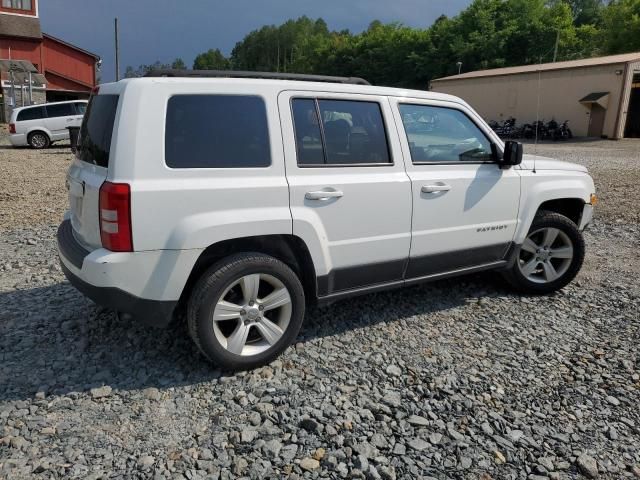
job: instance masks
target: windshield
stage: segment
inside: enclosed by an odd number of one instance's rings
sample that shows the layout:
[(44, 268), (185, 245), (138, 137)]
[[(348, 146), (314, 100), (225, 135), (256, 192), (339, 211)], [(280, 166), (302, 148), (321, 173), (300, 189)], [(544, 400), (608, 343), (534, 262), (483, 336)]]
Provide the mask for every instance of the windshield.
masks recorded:
[(78, 147), (78, 158), (83, 161), (107, 168), (108, 166), (111, 142), (119, 96), (117, 95), (96, 95), (91, 98), (82, 122)]

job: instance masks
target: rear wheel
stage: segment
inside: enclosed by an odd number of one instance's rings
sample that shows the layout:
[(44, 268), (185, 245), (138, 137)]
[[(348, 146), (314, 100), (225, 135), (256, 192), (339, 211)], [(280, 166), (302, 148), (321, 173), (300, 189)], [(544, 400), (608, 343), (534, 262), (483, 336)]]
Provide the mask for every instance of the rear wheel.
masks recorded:
[(584, 241), (581, 233), (573, 222), (565, 216), (553, 212), (543, 211), (536, 216), (514, 264), (504, 275), (510, 284), (518, 290), (526, 293), (543, 294), (554, 292), (564, 287), (573, 280), (581, 268), (584, 258), (585, 250)]
[(211, 361), (227, 369), (236, 370), (253, 368), (269, 363), (284, 351), (295, 339), (302, 324), (305, 308), (304, 290), (296, 274), (284, 263), (272, 257), (256, 253), (229, 256), (208, 269), (195, 286), (188, 303), (187, 316), (190, 334), (202, 353)]
[(28, 138), (28, 142), (31, 147), (35, 149), (43, 149), (48, 147), (51, 143), (50, 139), (46, 133), (40, 131), (36, 131), (29, 134)]

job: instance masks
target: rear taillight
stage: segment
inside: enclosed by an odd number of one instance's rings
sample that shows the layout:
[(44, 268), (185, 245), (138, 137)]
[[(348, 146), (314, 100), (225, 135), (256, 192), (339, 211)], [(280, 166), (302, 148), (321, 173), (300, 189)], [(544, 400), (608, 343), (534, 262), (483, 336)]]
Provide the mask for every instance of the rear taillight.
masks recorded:
[(14, 123), (10, 123), (9, 126), (9, 133), (11, 134), (15, 134), (16, 132), (16, 127)]
[(102, 246), (107, 249), (116, 252), (128, 252), (133, 251), (132, 245), (130, 185), (122, 183), (113, 183), (105, 181), (100, 188), (99, 201), (99, 213), (101, 240)]

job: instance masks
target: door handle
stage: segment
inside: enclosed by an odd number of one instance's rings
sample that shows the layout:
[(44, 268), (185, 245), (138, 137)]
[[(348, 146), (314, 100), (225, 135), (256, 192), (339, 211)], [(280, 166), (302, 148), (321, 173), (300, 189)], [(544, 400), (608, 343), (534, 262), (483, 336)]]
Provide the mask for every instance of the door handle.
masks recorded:
[(451, 190), (451, 186), (446, 184), (435, 184), (431, 185), (426, 185), (422, 186), (421, 191), (423, 193), (431, 193), (446, 192)]
[(307, 192), (304, 197), (308, 200), (326, 201), (333, 198), (340, 198), (344, 195), (342, 191), (330, 190), (324, 191), (317, 191)]

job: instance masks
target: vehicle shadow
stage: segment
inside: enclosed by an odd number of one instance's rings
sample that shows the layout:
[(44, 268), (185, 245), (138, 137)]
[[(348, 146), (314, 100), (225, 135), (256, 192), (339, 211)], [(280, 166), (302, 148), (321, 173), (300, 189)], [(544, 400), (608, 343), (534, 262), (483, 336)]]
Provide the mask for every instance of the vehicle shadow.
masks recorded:
[(33, 150), (34, 152), (49, 153), (60, 153), (56, 151), (65, 150), (71, 155), (71, 143), (56, 143), (51, 145), (45, 149), (39, 150), (35, 150), (28, 146), (22, 146), (18, 147), (10, 145), (0, 145), (0, 150), (21, 150), (28, 151)]
[[(161, 389), (209, 381), (226, 374), (205, 361), (189, 338), (184, 322), (177, 322), (164, 330), (151, 329), (118, 317), (111, 311), (95, 305), (66, 282), (46, 287), (0, 293), (0, 401), (22, 400), (32, 397), (39, 391), (49, 395), (84, 391), (107, 384), (116, 390), (133, 390), (155, 387)], [(389, 292), (368, 295), (322, 308), (311, 307), (297, 342), (336, 335), (349, 330), (398, 321), (417, 315), (427, 315), (459, 306), (482, 296), (504, 294), (495, 274), (485, 273), (452, 281), (447, 280)]]

